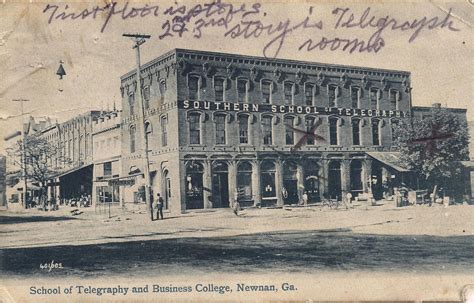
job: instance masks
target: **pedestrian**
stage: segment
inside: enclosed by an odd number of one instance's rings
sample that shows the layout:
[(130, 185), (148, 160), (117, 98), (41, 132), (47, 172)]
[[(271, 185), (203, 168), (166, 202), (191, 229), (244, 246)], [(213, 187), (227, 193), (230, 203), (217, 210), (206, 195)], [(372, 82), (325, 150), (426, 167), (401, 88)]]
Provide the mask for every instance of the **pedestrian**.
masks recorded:
[(305, 191), (302, 196), (303, 204), (304, 206), (308, 206), (308, 195), (306, 191)]
[(157, 220), (161, 219), (160, 218), (160, 216), (162, 220), (164, 219), (163, 216), (163, 207), (164, 201), (162, 197), (161, 198), (160, 193), (157, 193), (157, 198), (156, 202), (157, 208)]
[(351, 205), (352, 201), (352, 195), (350, 191), (345, 195), (345, 205), (346, 209), (349, 209)]
[(236, 199), (233, 206), (233, 211), (236, 216), (239, 216), (238, 211), (239, 213), (240, 208), (240, 204)]

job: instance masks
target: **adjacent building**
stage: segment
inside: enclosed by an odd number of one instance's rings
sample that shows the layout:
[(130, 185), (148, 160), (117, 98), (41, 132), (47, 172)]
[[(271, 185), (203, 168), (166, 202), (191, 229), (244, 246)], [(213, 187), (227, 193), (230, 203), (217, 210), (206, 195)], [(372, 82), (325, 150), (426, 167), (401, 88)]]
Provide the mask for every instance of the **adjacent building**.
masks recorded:
[(413, 115), (410, 72), (255, 57), (180, 49), (176, 49), (142, 65), (140, 82), (145, 110), (145, 126), (140, 123), (135, 69), (121, 77), (122, 107), (122, 177), (134, 180), (132, 185), (124, 187), (124, 200), (142, 202), (144, 164), (142, 142), (145, 138), (149, 157), (153, 193), (161, 192), (165, 199), (165, 207), (175, 213), (188, 209), (227, 207), (237, 200), (242, 205), (279, 205), (297, 203), (305, 192), (312, 203), (327, 198), (339, 199), (349, 191), (355, 196), (370, 190), (376, 198), (381, 198), (384, 186), (395, 186), (410, 179), (409, 171), (401, 162), (393, 144), (393, 127), (402, 119)]
[(124, 189), (118, 185), (124, 183), (120, 181), (121, 169), (121, 111), (114, 111), (102, 113), (92, 126), (93, 165), (93, 177), (92, 202), (94, 206), (106, 203), (116, 203), (122, 206), (121, 191)]

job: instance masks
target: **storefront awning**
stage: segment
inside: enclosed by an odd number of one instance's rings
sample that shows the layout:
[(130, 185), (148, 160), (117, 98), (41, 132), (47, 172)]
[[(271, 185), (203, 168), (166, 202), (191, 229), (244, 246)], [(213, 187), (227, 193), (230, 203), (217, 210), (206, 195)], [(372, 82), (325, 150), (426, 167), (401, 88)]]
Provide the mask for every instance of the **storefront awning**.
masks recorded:
[(469, 170), (474, 171), (474, 160), (470, 160), (472, 161), (461, 161), (462, 166)]
[(78, 171), (82, 169), (92, 165), (93, 164), (86, 164), (88, 165), (83, 165), (69, 169), (59, 173), (58, 174), (53, 177), (55, 178), (62, 177), (71, 173), (77, 172)]
[(368, 155), (382, 163), (393, 168), (394, 169), (400, 172), (408, 172), (410, 171), (402, 160), (399, 152), (367, 152)]

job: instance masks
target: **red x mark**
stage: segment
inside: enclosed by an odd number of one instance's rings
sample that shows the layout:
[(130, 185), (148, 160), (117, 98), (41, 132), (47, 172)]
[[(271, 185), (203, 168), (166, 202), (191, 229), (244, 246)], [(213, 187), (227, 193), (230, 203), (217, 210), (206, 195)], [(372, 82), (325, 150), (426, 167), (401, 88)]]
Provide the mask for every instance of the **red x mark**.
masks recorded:
[(453, 134), (440, 134), (439, 132), (440, 126), (436, 124), (432, 127), (431, 137), (424, 137), (412, 140), (411, 143), (414, 144), (426, 144), (427, 146), (427, 150), (429, 155), (431, 155), (435, 146), (435, 142), (439, 140), (443, 140), (448, 139), (454, 136)]
[(302, 145), (307, 143), (308, 138), (312, 138), (316, 141), (319, 140), (324, 141), (326, 140), (322, 137), (316, 134), (315, 132), (319, 125), (321, 125), (321, 120), (318, 120), (311, 128), (309, 131), (305, 131), (300, 129), (295, 128), (289, 125), (285, 125), (289, 128), (294, 131), (304, 134), (294, 147), (291, 150), (293, 151), (299, 149)]

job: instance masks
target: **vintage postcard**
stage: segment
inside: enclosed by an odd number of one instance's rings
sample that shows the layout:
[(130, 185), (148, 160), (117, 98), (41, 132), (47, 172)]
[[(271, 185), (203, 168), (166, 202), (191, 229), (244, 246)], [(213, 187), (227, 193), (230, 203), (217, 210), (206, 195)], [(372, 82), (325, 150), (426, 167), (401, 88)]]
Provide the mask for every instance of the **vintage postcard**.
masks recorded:
[(474, 301), (474, 191), (473, 38), (474, 5), (472, 1), (325, 1), (207, 0), (117, 1), (3, 1), (0, 5), (0, 302), (304, 302), (327, 301)]

